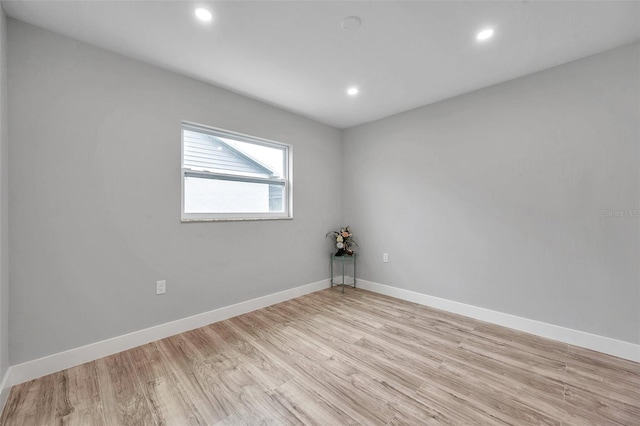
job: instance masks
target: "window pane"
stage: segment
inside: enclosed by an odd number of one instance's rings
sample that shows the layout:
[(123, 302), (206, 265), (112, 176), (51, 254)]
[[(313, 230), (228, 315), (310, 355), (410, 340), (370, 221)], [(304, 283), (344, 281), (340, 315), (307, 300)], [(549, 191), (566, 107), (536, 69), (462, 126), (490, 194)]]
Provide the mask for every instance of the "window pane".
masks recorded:
[(274, 147), (258, 145), (251, 143), (220, 137), (218, 138), (235, 148), (239, 151), (271, 171), (274, 178), (282, 178), (284, 174), (285, 153), (284, 149)]
[(280, 212), (284, 211), (283, 195), (284, 185), (223, 180), (192, 177), (185, 177), (184, 186), (184, 209), (185, 213), (259, 213)]
[(184, 147), (183, 166), (191, 170), (230, 174), (249, 177), (280, 178), (284, 177), (285, 170), (286, 152), (285, 148), (268, 146), (227, 138), (184, 129)]

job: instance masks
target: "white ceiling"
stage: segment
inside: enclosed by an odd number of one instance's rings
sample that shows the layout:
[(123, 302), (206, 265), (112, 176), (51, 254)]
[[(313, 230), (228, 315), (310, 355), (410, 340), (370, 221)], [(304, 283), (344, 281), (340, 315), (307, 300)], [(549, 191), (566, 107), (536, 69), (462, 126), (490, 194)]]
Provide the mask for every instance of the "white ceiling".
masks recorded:
[[(517, 1), (487, 2), (477, 1), (226, 1), (2, 1), (8, 16), (241, 93), (339, 128), (347, 128), (574, 60), (640, 39), (640, 1), (557, 2)], [(205, 24), (196, 20), (193, 11), (195, 5), (206, 5), (214, 14), (213, 22)], [(342, 19), (352, 15), (360, 17), (363, 25), (356, 32), (341, 29)], [(475, 34), (487, 25), (496, 29), (494, 38), (483, 43), (475, 41)], [(360, 94), (352, 99), (344, 92), (349, 85), (359, 86)]]

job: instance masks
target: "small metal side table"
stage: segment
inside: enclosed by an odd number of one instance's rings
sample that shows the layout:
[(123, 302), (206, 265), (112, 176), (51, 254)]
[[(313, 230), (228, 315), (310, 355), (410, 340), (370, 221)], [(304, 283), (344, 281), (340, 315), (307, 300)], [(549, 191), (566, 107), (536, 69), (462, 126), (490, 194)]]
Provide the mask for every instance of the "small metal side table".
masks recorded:
[[(337, 256), (331, 253), (330, 257), (331, 271), (331, 287), (336, 286), (342, 286), (342, 292), (344, 295), (344, 286), (350, 286), (356, 289), (356, 261), (357, 255), (355, 254), (351, 255)], [(353, 266), (353, 283), (345, 283), (345, 263), (349, 263), (352, 262)], [(334, 262), (340, 262), (341, 266), (342, 282), (338, 283), (334, 282)]]

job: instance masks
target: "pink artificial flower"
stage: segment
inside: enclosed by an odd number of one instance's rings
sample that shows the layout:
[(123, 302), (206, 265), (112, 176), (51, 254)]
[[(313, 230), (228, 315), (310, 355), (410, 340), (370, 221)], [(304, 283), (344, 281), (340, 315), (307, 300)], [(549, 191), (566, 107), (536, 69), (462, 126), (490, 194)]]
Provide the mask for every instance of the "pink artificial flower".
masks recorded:
[(349, 237), (349, 233), (345, 231), (341, 233), (341, 236), (347, 238), (345, 237)]

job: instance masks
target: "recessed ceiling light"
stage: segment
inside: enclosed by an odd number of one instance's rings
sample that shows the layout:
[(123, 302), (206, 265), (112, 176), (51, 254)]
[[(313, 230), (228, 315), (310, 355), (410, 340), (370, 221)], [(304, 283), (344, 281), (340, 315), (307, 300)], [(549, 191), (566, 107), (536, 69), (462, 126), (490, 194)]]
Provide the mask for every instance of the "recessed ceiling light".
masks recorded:
[(490, 28), (480, 31), (476, 36), (476, 39), (482, 41), (488, 39), (492, 37), (494, 33), (494, 30)]
[(347, 89), (347, 94), (350, 96), (354, 96), (358, 94), (359, 93), (359, 89), (356, 87), (351, 87)]
[(208, 9), (201, 7), (197, 7), (194, 12), (196, 16), (196, 17), (202, 21), (207, 22), (212, 20), (212, 13)]

